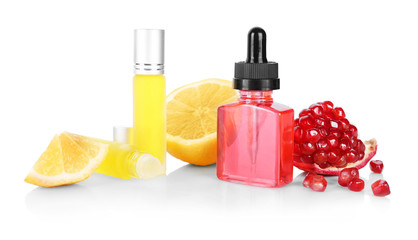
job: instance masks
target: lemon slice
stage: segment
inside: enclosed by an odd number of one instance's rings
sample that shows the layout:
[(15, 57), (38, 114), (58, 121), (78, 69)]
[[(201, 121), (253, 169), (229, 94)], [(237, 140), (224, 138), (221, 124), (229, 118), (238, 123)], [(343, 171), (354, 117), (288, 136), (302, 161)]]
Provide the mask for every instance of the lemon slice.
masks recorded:
[(25, 181), (38, 186), (47, 187), (55, 187), (57, 186), (73, 184), (84, 180), (90, 176), (104, 160), (108, 151), (108, 144), (101, 143), (88, 138), (63, 132), (60, 136), (56, 135), (52, 140), (47, 148), (35, 164), (26, 178)]
[(216, 162), (216, 142), (217, 120), (217, 110), (218, 106), (236, 101), (238, 97), (237, 92), (232, 87), (232, 82), (220, 79), (208, 79), (198, 82), (186, 85), (175, 90), (167, 96), (167, 151), (173, 156), (186, 162), (198, 165), (209, 165)]

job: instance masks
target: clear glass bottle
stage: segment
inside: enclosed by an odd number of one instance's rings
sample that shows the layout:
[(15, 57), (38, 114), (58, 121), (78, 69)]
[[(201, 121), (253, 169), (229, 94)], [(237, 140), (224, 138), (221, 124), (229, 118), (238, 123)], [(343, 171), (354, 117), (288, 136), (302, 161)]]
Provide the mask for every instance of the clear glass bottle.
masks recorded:
[(293, 181), (293, 130), (294, 112), (291, 108), (279, 103), (274, 103), (272, 97), (272, 90), (279, 89), (278, 68), (278, 63), (268, 62), (266, 56), (266, 32), (260, 28), (252, 28), (248, 36), (248, 56), (246, 62), (239, 62), (235, 64), (234, 88), (240, 90), (240, 97), (238, 102), (225, 105), (218, 107), (217, 158), (217, 177), (222, 180), (250, 185), (268, 187), (281, 187)]

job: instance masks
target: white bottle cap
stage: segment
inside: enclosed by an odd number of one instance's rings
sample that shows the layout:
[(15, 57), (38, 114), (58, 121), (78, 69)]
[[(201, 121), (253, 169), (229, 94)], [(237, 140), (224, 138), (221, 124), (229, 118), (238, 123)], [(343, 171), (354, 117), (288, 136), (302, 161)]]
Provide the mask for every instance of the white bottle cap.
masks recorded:
[(135, 74), (154, 75), (164, 74), (164, 30), (158, 29), (135, 29), (135, 47), (134, 54), (135, 70)]
[(132, 146), (133, 142), (133, 129), (129, 127), (113, 127), (113, 141), (122, 143), (131, 144)]

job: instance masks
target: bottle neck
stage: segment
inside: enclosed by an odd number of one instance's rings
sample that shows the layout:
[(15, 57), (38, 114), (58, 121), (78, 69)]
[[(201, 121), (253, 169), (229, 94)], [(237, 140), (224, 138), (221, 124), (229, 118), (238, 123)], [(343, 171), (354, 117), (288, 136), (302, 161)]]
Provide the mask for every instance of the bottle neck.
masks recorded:
[(272, 95), (273, 91), (245, 91), (241, 90), (240, 93), (239, 102), (246, 103), (257, 103), (262, 104), (264, 103), (269, 104), (273, 103), (273, 100)]

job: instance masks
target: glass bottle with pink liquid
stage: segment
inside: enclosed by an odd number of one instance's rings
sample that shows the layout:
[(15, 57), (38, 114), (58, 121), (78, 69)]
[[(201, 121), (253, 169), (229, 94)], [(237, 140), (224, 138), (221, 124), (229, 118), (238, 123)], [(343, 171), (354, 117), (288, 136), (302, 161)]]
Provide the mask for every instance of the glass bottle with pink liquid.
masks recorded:
[(234, 88), (240, 91), (238, 102), (220, 106), (218, 110), (217, 143), (217, 177), (222, 180), (250, 185), (275, 188), (283, 186), (293, 181), (293, 130), (294, 110), (287, 106), (273, 102), (272, 95), (273, 90), (279, 89), (278, 63), (267, 61), (266, 52), (266, 33), (262, 28), (254, 27), (248, 34), (248, 48), (246, 61), (235, 63)]

